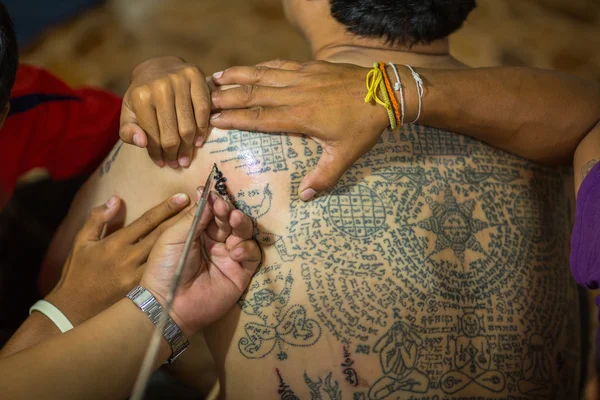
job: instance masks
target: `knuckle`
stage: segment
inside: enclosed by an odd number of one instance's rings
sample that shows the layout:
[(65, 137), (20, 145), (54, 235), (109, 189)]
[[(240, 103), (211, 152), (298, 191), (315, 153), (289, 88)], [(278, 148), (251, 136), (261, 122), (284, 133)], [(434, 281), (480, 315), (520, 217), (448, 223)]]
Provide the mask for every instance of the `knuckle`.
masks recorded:
[(161, 137), (161, 147), (166, 150), (168, 151), (173, 150), (175, 150), (179, 148), (180, 140), (178, 136), (169, 136), (165, 137)]
[(151, 226), (154, 225), (154, 221), (153, 219), (150, 211), (147, 211), (141, 215), (140, 219), (139, 219), (142, 224), (147, 226)]
[(264, 112), (264, 108), (261, 106), (257, 106), (249, 109), (248, 111), (251, 117), (256, 120), (259, 120), (262, 116)]
[(254, 67), (253, 71), (252, 72), (252, 77), (257, 80), (259, 80), (263, 79), (270, 69), (266, 66), (259, 65), (259, 66)]
[(141, 86), (136, 88), (132, 90), (131, 95), (131, 100), (133, 103), (148, 102), (152, 99), (152, 91), (149, 87), (145, 86)]
[(253, 85), (245, 85), (240, 87), (242, 93), (245, 100), (247, 101), (251, 101), (255, 95), (256, 89), (257, 88)]
[(170, 80), (170, 86), (173, 86), (179, 88), (185, 86), (187, 83), (187, 79), (186, 77), (181, 75), (182, 74), (173, 74), (169, 76)]
[(196, 128), (194, 127), (185, 127), (180, 129), (180, 135), (185, 143), (189, 143), (195, 136), (196, 132)]
[(161, 94), (165, 94), (169, 92), (170, 92), (171, 86), (170, 80), (162, 79), (154, 83), (154, 85), (157, 91)]
[(185, 75), (189, 77), (202, 77), (203, 75), (199, 68), (197, 66), (193, 65), (189, 65), (185, 67), (182, 70)]

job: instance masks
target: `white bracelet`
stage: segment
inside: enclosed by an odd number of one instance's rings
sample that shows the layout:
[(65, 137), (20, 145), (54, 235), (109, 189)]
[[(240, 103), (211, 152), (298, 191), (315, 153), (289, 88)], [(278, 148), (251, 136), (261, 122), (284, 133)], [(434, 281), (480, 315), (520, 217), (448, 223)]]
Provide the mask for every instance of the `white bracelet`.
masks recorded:
[(74, 328), (73, 326), (66, 316), (56, 307), (47, 301), (45, 300), (39, 300), (30, 308), (29, 313), (31, 315), (33, 311), (37, 311), (41, 313), (51, 320), (58, 328), (62, 333), (66, 332)]
[(405, 106), (401, 80), (400, 76), (396, 67), (392, 62), (387, 63), (393, 70), (396, 77), (397, 81), (394, 85), (394, 90), (398, 91), (400, 99), (401, 111), (401, 117), (400, 126), (404, 125)]
[(411, 72), (416, 84), (418, 97), (418, 113), (414, 121), (411, 122), (411, 124), (415, 124), (419, 119), (421, 115), (422, 107), (423, 87), (423, 83), (422, 79), (418, 73), (409, 65), (405, 65)]

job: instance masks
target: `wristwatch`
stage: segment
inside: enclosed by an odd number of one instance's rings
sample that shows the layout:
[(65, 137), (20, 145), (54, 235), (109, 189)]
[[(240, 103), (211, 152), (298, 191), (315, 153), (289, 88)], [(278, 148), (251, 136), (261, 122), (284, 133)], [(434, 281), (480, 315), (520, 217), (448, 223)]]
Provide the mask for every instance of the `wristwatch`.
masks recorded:
[[(163, 312), (163, 308), (151, 293), (145, 287), (137, 286), (128, 293), (126, 297), (133, 301), (149, 318), (155, 326), (157, 325)], [(163, 334), (172, 350), (172, 354), (165, 364), (169, 364), (176, 360), (189, 346), (189, 342), (184, 336), (177, 324), (168, 315)]]

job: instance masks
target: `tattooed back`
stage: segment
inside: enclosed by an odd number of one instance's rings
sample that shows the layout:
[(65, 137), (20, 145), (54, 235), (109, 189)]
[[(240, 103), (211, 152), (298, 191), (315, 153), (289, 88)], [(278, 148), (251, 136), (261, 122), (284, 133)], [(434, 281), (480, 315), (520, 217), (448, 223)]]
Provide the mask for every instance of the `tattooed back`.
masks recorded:
[(256, 220), (256, 236), (264, 248), (264, 262), (237, 306), (223, 320), (204, 331), (222, 379), (222, 393), (231, 399), (429, 399), (572, 398), (577, 389), (579, 356), (579, 329), (576, 291), (568, 270), (569, 187), (564, 181), (565, 171), (543, 168), (460, 135), (419, 126), (408, 126), (399, 133), (384, 132), (378, 144), (345, 174), (335, 189), (307, 204), (296, 195), (301, 178), (317, 164), (321, 148), (302, 137), (216, 130), (188, 171), (157, 169), (143, 151), (127, 146), (107, 159), (111, 163), (87, 183), (74, 205), (61, 237), (74, 234), (86, 211), (115, 192), (126, 200), (129, 221), (166, 196), (180, 190), (192, 191), (205, 177), (213, 162), (218, 162), (237, 206)]

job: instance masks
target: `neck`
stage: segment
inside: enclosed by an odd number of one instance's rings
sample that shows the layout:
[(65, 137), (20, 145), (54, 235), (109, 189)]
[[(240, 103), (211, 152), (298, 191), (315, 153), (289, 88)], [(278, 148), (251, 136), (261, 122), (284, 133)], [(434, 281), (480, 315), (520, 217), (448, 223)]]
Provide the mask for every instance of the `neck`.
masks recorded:
[(436, 41), (426, 45), (415, 45), (411, 47), (400, 45), (391, 45), (380, 40), (354, 38), (335, 42), (331, 42), (312, 47), (314, 59), (338, 63), (349, 63), (371, 68), (374, 61), (381, 61), (392, 62), (396, 64), (409, 64), (416, 67), (437, 68), (459, 68), (464, 66), (450, 55), (448, 39)]

